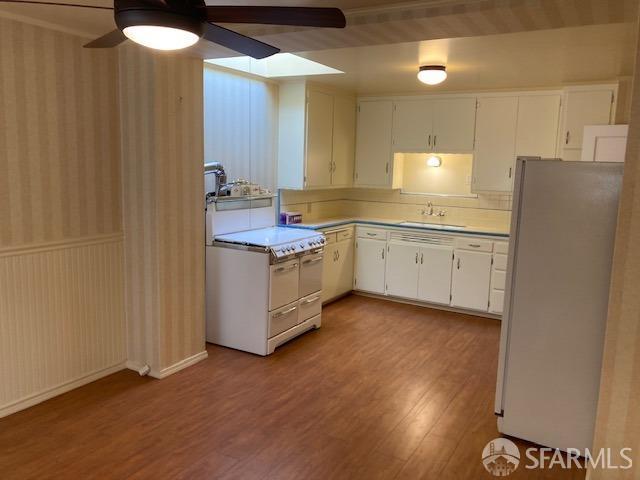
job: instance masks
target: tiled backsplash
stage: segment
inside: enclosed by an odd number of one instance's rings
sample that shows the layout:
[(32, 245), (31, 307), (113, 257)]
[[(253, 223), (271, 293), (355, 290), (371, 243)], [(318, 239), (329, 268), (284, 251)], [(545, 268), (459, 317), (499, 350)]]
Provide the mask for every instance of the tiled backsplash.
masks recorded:
[(446, 214), (442, 221), (448, 223), (479, 226), (504, 227), (508, 229), (511, 211), (512, 198), (511, 194), (480, 194), (476, 197), (453, 197), (407, 194), (403, 194), (398, 190), (354, 189), (303, 191), (280, 190), (281, 211), (300, 211), (303, 215), (303, 222), (312, 222), (318, 220), (341, 217), (368, 217), (416, 221), (425, 219), (421, 213), (429, 201), (433, 203), (434, 211), (445, 210)]

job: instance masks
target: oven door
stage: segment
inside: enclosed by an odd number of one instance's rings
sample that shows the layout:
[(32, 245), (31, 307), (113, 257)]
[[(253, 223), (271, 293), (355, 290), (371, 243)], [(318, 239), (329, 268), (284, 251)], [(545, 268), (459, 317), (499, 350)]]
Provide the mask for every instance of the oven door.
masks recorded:
[(313, 293), (321, 291), (322, 287), (323, 252), (321, 251), (302, 256), (300, 259), (300, 284), (299, 289), (300, 297), (304, 297)]
[(269, 310), (271, 311), (298, 300), (299, 296), (299, 259), (295, 258), (286, 262), (274, 264), (270, 266), (270, 295)]

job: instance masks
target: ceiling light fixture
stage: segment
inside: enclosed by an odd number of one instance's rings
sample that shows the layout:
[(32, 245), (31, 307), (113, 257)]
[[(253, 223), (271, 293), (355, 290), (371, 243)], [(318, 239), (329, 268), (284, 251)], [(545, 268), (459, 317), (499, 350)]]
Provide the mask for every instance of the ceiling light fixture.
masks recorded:
[(142, 14), (136, 10), (116, 12), (116, 23), (126, 37), (139, 44), (153, 49), (169, 51), (182, 49), (194, 45), (201, 37), (203, 33), (203, 28), (199, 20), (170, 12), (156, 11), (146, 11)]
[(436, 85), (442, 83), (447, 77), (446, 67), (441, 65), (427, 65), (419, 67), (418, 79), (423, 83), (430, 85)]
[(442, 165), (442, 161), (441, 157), (433, 155), (427, 158), (427, 166), (432, 167), (439, 167)]

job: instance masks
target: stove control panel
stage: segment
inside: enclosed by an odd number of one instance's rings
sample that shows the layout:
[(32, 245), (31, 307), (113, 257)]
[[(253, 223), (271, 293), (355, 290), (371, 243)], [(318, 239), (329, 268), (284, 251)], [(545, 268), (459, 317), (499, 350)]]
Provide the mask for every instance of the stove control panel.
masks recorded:
[(275, 246), (271, 248), (271, 252), (274, 257), (279, 260), (295, 255), (305, 253), (309, 251), (323, 247), (325, 244), (325, 237), (319, 234), (318, 236), (307, 239), (289, 243)]

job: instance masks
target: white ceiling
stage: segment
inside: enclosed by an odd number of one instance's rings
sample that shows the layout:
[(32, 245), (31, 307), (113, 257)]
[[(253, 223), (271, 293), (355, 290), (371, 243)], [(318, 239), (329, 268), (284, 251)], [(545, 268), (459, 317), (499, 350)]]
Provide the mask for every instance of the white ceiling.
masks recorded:
[[(569, 83), (609, 80), (631, 75), (633, 71), (637, 24), (630, 23), (578, 27), (475, 37), (433, 40), (418, 42), (306, 52), (299, 55), (345, 72), (345, 75), (314, 76), (314, 80), (355, 91), (360, 94), (415, 93), (539, 87), (551, 87)], [(421, 84), (416, 77), (418, 65), (445, 63), (450, 77), (440, 86), (432, 87)]]

